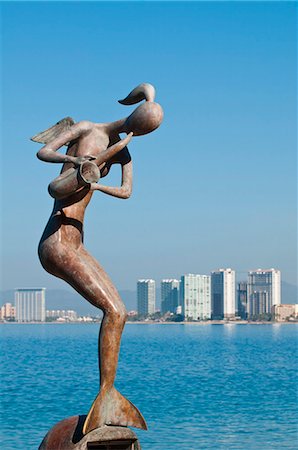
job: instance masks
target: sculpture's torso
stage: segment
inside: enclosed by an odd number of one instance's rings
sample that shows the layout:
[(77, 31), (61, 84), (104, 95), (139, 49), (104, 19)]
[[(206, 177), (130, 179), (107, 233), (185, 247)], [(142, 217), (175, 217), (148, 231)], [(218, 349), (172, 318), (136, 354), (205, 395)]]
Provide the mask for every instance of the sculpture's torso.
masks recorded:
[[(66, 198), (61, 200), (55, 200), (54, 207), (51, 216), (41, 239), (41, 243), (49, 238), (52, 244), (64, 242), (77, 249), (82, 243), (83, 235), (83, 223), (85, 210), (93, 194), (93, 192), (86, 187)], [(98, 124), (87, 122), (88, 131), (76, 140), (70, 143), (67, 149), (67, 154), (72, 156), (79, 157), (90, 155), (97, 157), (113, 142), (113, 143), (119, 139), (117, 134), (109, 136), (106, 124)], [(105, 163), (100, 166), (101, 178), (105, 177), (108, 174), (110, 166)], [(62, 173), (74, 166), (72, 163), (64, 163), (61, 172)]]

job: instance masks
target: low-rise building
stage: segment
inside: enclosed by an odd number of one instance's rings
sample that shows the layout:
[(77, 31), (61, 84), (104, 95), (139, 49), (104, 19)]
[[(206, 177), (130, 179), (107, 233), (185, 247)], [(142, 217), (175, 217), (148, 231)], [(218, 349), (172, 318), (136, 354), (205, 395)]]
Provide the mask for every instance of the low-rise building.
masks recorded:
[(274, 316), (276, 321), (279, 322), (285, 322), (285, 321), (298, 319), (298, 304), (278, 304), (272, 306), (272, 313)]
[(3, 320), (14, 321), (16, 315), (15, 308), (12, 304), (8, 302), (3, 305), (2, 306), (0, 309), (0, 319)]
[(54, 320), (63, 319), (66, 321), (76, 321), (77, 319), (77, 312), (73, 310), (47, 310), (46, 313), (46, 318), (49, 320)]

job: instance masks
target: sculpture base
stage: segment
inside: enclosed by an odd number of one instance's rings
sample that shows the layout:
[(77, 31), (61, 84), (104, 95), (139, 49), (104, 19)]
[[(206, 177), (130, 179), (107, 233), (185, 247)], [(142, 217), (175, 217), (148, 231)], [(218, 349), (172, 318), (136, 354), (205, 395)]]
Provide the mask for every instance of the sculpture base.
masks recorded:
[(82, 431), (86, 416), (73, 416), (59, 422), (51, 428), (43, 440), (39, 447), (39, 450), (124, 450), (141, 450), (141, 447), (135, 433), (130, 429), (126, 427), (112, 426), (104, 426), (93, 430), (84, 436)]

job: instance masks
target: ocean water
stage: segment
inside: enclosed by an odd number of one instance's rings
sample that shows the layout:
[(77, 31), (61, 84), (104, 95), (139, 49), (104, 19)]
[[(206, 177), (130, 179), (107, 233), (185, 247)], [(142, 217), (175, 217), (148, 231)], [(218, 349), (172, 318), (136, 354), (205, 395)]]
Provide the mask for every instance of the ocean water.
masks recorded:
[[(116, 387), (141, 410), (148, 424), (149, 432), (136, 430), (144, 450), (255, 449), (297, 449), (297, 325), (165, 325), (149, 325), (127, 324), (123, 335)], [(23, 450), (36, 449), (50, 427), (64, 418), (87, 412), (98, 390), (97, 340), (99, 324), (60, 324), (26, 325), (2, 324), (0, 328), (2, 341), (1, 358), (1, 450)]]

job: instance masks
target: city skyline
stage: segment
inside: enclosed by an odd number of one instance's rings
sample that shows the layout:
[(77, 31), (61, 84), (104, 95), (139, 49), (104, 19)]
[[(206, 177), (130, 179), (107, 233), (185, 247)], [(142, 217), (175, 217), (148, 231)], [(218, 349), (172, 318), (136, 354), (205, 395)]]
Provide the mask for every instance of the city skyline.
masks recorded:
[[(169, 314), (180, 315), (186, 320), (231, 320), (264, 318), (271, 321), (272, 313), (282, 321), (286, 318), (288, 313), (297, 309), (298, 304), (291, 305), (286, 302), (282, 301), (281, 290), (281, 272), (277, 269), (259, 269), (247, 272), (247, 281), (235, 283), (235, 271), (230, 268), (222, 268), (214, 271), (209, 275), (195, 274), (187, 274), (181, 275), (180, 280), (174, 279), (162, 279), (160, 283), (161, 303), (160, 308), (156, 303), (156, 282), (152, 279), (141, 279), (137, 281), (137, 312), (140, 317), (150, 317), (157, 313), (165, 317)], [(44, 322), (46, 317), (48, 322), (54, 320), (63, 321), (77, 321), (77, 311), (62, 308), (47, 310), (45, 302), (45, 288), (15, 288), (15, 304), (6, 303), (1, 306), (0, 313), (0, 319), (6, 318), (10, 321), (25, 322)], [(129, 316), (135, 317), (135, 311), (131, 310)]]
[[(118, 289), (132, 289), (136, 279), (145, 275), (157, 279), (170, 275), (176, 278), (183, 272), (209, 273), (215, 266), (226, 267), (232, 265), (237, 272), (257, 267), (279, 267), (286, 281), (297, 286), (296, 191), (296, 104), (295, 63), (296, 29), (294, 4), (234, 3), (141, 3), (105, 4), (100, 2), (71, 4), (63, 3), (19, 3), (7, 2), (2, 4), (3, 26), (3, 178), (3, 191), (9, 185), (9, 195), (3, 197), (2, 254), (2, 289), (7, 290), (18, 285), (45, 285), (49, 288), (69, 289), (62, 281), (53, 279), (40, 267), (37, 255), (37, 245), (52, 208), (52, 201), (47, 192), (47, 186), (60, 170), (60, 165), (40, 163), (35, 156), (40, 147), (29, 141), (30, 136), (69, 115), (78, 120), (111, 121), (128, 115), (132, 110), (118, 104), (117, 100), (140, 82), (150, 82), (156, 86), (156, 101), (163, 105), (165, 115), (164, 122), (158, 131), (143, 141), (133, 138), (129, 147), (133, 158), (135, 178), (132, 199), (124, 201), (107, 198), (98, 194), (86, 214), (86, 246), (110, 275)], [(106, 180), (109, 185), (119, 185), (120, 174), (116, 170)], [(12, 166), (17, 183), (12, 183), (10, 177)], [(70, 77), (69, 70), (74, 63), (77, 71)], [(149, 20), (140, 27), (143, 16)], [(104, 62), (109, 68), (108, 72), (102, 69)], [(125, 71), (119, 71), (119, 66), (127, 67)], [(124, 16), (128, 27), (123, 29)], [(134, 58), (129, 57), (134, 48)]]
[(236, 283), (235, 271), (230, 268), (219, 268), (208, 275), (202, 274), (187, 274), (181, 275), (180, 280), (174, 279), (162, 279), (160, 283), (161, 297), (160, 309), (155, 308), (156, 287), (155, 280), (151, 279), (137, 280), (137, 311), (140, 316), (146, 316), (158, 311), (162, 314), (172, 313), (183, 316), (185, 320), (214, 320), (233, 319), (237, 317), (244, 319), (249, 319), (257, 317), (272, 317), (272, 307), (283, 304), (281, 292), (281, 272), (277, 269), (259, 269), (247, 272), (247, 280)]

